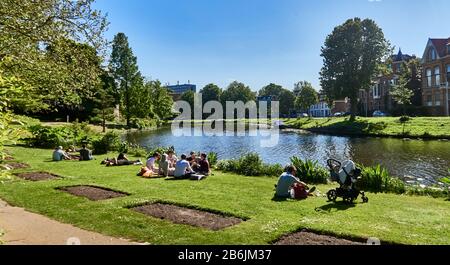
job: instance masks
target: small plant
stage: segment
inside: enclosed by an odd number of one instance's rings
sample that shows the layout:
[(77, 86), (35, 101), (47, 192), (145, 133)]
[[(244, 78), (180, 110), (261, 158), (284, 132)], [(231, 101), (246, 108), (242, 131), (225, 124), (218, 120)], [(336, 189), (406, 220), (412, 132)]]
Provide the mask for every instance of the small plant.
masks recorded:
[(261, 159), (257, 153), (248, 153), (239, 159), (238, 166), (238, 173), (242, 174), (246, 176), (258, 176), (262, 175), (262, 171), (263, 163)]
[(297, 177), (301, 180), (307, 183), (316, 184), (323, 184), (327, 183), (328, 177), (328, 173), (325, 168), (320, 166), (317, 161), (307, 160), (303, 161), (303, 160), (297, 157), (292, 157), (291, 162), (297, 169)]
[(174, 146), (169, 146), (171, 147), (156, 147), (152, 149), (151, 148), (149, 152), (147, 152), (147, 158), (149, 158), (153, 156), (153, 154), (157, 152), (157, 153), (162, 154), (166, 153), (166, 155), (169, 151), (173, 151), (175, 154), (175, 150)]
[(386, 169), (378, 165), (374, 167), (363, 167), (362, 172), (361, 178), (358, 183), (359, 188), (367, 191), (378, 192), (390, 192), (398, 194), (402, 194), (406, 192), (406, 188), (404, 182), (397, 178), (391, 177)]
[(211, 167), (213, 167), (217, 164), (218, 158), (218, 157), (217, 153), (213, 152), (211, 152), (207, 154), (207, 158)]

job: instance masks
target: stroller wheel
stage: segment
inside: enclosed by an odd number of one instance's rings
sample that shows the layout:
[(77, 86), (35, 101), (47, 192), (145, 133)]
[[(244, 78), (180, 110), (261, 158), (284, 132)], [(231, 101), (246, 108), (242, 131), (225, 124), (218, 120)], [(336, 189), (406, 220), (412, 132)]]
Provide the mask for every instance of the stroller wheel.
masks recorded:
[(363, 199), (363, 203), (368, 203), (369, 199), (369, 198), (364, 196), (362, 199)]
[(344, 202), (350, 204), (352, 204), (354, 200), (354, 198), (352, 197), (343, 197)]
[(337, 191), (335, 190), (331, 190), (327, 192), (327, 197), (329, 201), (336, 201), (337, 197)]

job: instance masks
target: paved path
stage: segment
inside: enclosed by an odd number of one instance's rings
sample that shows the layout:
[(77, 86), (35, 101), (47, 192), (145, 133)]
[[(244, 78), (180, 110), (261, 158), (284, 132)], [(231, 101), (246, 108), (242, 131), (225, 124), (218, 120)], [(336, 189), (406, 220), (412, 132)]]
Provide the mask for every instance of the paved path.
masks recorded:
[(0, 238), (3, 243), (7, 245), (64, 245), (68, 244), (95, 245), (124, 245), (137, 244), (126, 240), (102, 235), (101, 234), (80, 229), (68, 224), (59, 223), (44, 216), (28, 212), (21, 208), (9, 206), (5, 201), (0, 200), (0, 230), (4, 233)]

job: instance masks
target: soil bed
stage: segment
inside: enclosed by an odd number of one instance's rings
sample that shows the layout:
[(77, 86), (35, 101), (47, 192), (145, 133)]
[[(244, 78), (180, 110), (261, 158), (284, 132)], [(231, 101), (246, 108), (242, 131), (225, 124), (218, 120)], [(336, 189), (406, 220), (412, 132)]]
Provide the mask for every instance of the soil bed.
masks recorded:
[(185, 224), (193, 226), (200, 227), (208, 229), (215, 231), (238, 224), (244, 220), (236, 217), (232, 217), (218, 214), (210, 212), (182, 207), (174, 205), (158, 203), (154, 203), (132, 208), (132, 210), (157, 218), (168, 220), (174, 223), (179, 224)]
[(5, 166), (9, 168), (14, 170), (15, 169), (22, 169), (30, 167), (29, 165), (25, 163), (12, 162), (2, 165)]
[(115, 198), (128, 196), (129, 194), (122, 192), (116, 191), (109, 189), (100, 187), (90, 186), (73, 186), (71, 187), (66, 187), (58, 188), (61, 190), (69, 193), (75, 196), (82, 197), (84, 197), (90, 200), (95, 201), (105, 200)]
[(274, 243), (274, 245), (364, 245), (363, 243), (349, 240), (327, 235), (323, 235), (310, 232), (306, 231), (298, 232), (283, 236), (279, 240)]
[(25, 173), (20, 173), (16, 174), (16, 176), (22, 179), (32, 181), (38, 181), (49, 180), (60, 179), (61, 177), (50, 173), (44, 172), (29, 172)]

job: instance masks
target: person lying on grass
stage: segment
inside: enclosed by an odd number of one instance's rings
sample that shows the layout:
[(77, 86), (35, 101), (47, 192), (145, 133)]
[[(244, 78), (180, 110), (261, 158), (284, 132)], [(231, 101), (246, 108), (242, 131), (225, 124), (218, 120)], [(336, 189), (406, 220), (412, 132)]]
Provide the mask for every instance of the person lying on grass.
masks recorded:
[[(301, 181), (296, 177), (297, 170), (295, 166), (289, 165), (286, 170), (280, 177), (276, 186), (276, 190), (275, 197), (280, 198), (305, 198), (308, 196), (312, 195), (316, 188), (312, 187), (310, 190), (307, 184)], [(294, 196), (291, 195), (292, 188), (295, 192), (299, 191), (303, 191), (303, 194), (294, 194)]]
[(115, 158), (111, 159), (107, 158), (101, 162), (101, 164), (105, 164), (107, 166), (117, 166), (136, 165), (142, 165), (142, 164), (141, 160), (130, 161), (127, 156), (123, 153), (120, 153), (117, 158)]

